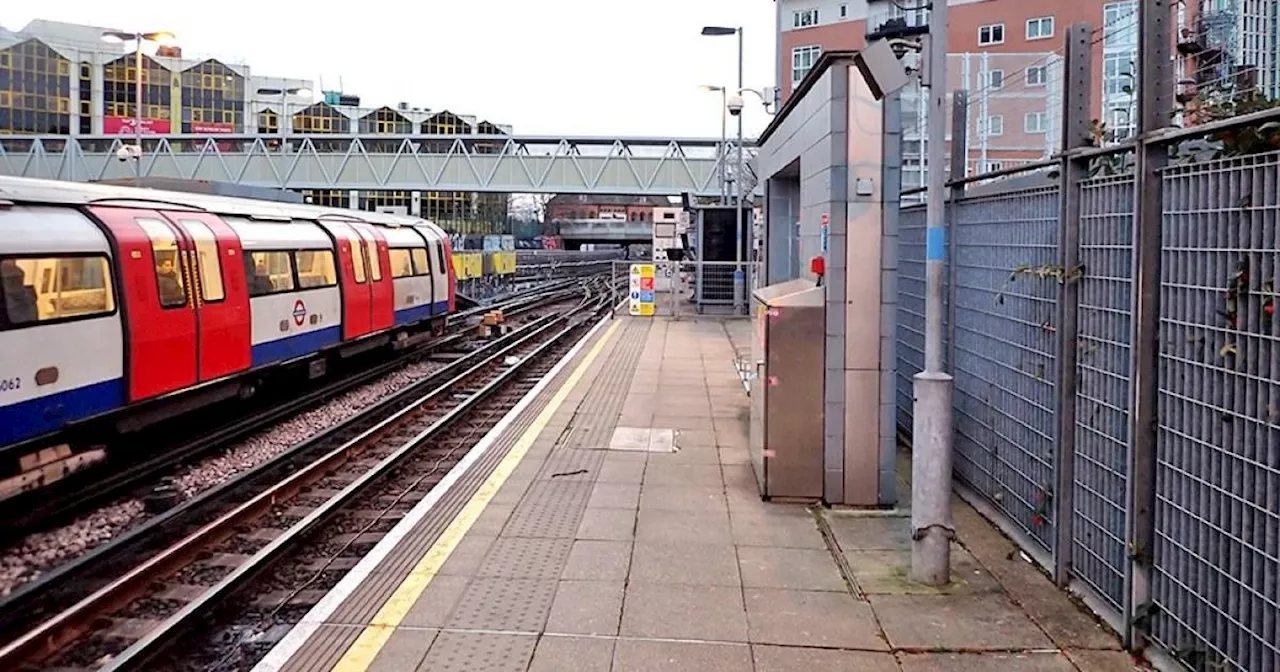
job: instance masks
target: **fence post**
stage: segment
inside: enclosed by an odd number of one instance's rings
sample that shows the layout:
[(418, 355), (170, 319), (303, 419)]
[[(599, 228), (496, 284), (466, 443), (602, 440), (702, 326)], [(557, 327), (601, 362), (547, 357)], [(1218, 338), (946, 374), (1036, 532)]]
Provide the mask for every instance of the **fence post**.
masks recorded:
[(1159, 307), (1162, 205), (1161, 170), (1167, 163), (1166, 147), (1153, 141), (1153, 135), (1169, 125), (1172, 106), (1172, 85), (1170, 61), (1170, 0), (1148, 0), (1138, 3), (1137, 115), (1138, 119), (1135, 170), (1134, 270), (1131, 351), (1132, 379), (1127, 531), (1130, 562), (1124, 616), (1126, 620), (1125, 644), (1137, 651), (1146, 646), (1150, 625), (1153, 564), (1158, 383)]
[[(1058, 298), (1057, 327), (1056, 417), (1058, 438), (1055, 459), (1055, 491), (1053, 499), (1055, 531), (1053, 575), (1059, 586), (1065, 586), (1070, 579), (1072, 547), (1074, 536), (1074, 471), (1076, 418), (1079, 282), (1077, 270), (1080, 266), (1079, 223), (1081, 208), (1080, 182), (1087, 176), (1087, 162), (1064, 155), (1060, 168), (1059, 221), (1059, 262), (1063, 274)], [(1070, 25), (1065, 39), (1062, 132), (1062, 149), (1064, 153), (1086, 146), (1089, 141), (1091, 101), (1091, 30), (1087, 22)]]
[[(966, 188), (964, 183), (952, 185), (948, 195), (949, 202), (947, 216), (951, 234), (948, 240), (948, 267), (946, 272), (947, 298), (945, 337), (946, 341), (946, 370), (955, 371), (956, 343), (957, 286), (955, 281), (959, 238), (958, 215)], [(961, 133), (957, 129), (968, 129), (968, 90), (955, 90), (953, 94), (950, 180), (955, 181), (967, 177), (968, 145), (967, 133)]]

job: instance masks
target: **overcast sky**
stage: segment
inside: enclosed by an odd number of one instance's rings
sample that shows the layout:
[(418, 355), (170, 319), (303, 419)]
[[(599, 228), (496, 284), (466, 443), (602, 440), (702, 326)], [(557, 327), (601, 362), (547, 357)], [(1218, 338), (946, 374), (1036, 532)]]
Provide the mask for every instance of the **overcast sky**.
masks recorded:
[[(417, 106), (455, 111), (514, 126), (517, 133), (592, 135), (715, 137), (720, 134), (719, 95), (699, 90), (700, 84), (736, 84), (736, 38), (699, 36), (703, 24), (743, 25), (746, 38), (746, 87), (774, 85), (774, 3), (770, 0), (488, 0), (400, 2), (284, 2), (229, 0), (213, 3), (104, 3), (97, 0), (63, 0), (50, 5), (17, 1), (0, 11), (0, 24), (17, 30), (34, 18), (100, 25), (123, 30), (168, 30), (174, 32), (187, 55), (216, 56), (249, 63), (255, 74), (321, 79), (327, 89), (341, 87), (370, 107), (404, 101)], [(769, 119), (750, 97), (745, 131), (749, 137), (763, 129)]]

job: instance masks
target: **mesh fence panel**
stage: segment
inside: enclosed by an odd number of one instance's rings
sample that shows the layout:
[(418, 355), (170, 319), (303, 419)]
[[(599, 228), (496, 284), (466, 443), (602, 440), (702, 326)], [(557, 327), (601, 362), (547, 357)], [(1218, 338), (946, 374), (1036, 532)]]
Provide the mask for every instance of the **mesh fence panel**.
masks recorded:
[(1280, 155), (1272, 154), (1171, 168), (1161, 176), (1164, 196), (1160, 340), (1155, 567), (1153, 635), (1200, 669), (1241, 669), (1271, 672), (1280, 669), (1280, 325), (1273, 318), (1280, 259), (1280, 203), (1277, 195)]
[(912, 426), (913, 386), (912, 376), (923, 369), (924, 361), (925, 307), (925, 240), (926, 212), (923, 206), (901, 210), (898, 233), (897, 330), (896, 364), (898, 380), (896, 396), (898, 423), (909, 432)]
[(1073, 538), (1071, 560), (1074, 572), (1119, 614), (1124, 600), (1127, 557), (1125, 545), (1127, 469), (1129, 440), (1131, 305), (1132, 268), (1133, 182), (1132, 176), (1089, 179), (1080, 185), (1079, 259), (1084, 268), (1078, 291), (1077, 377), (1073, 509)]
[(1052, 482), (1054, 477), (1055, 419), (1054, 365), (1056, 353), (1054, 322), (1059, 285), (1051, 270), (1057, 262), (1058, 194), (1056, 188), (1029, 190), (969, 200), (961, 204), (955, 222), (956, 249), (955, 262), (956, 303), (954, 391), (956, 433), (954, 462), (957, 477), (985, 497), (1047, 550), (1053, 538)]

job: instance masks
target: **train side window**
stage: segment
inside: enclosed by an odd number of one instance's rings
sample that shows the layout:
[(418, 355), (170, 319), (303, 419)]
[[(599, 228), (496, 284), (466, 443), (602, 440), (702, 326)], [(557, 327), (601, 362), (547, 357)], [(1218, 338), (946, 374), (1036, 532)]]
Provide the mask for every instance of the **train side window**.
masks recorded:
[(435, 241), (435, 246), (438, 262), (441, 268), (446, 268), (446, 260), (443, 242)]
[(357, 284), (362, 284), (366, 282), (366, 273), (364, 247), (360, 242), (351, 241), (351, 254), (352, 258), (354, 279)]
[(417, 275), (430, 275), (430, 267), (429, 258), (425, 248), (412, 248), (412, 257), (415, 273)]
[(363, 245), (368, 255), (370, 276), (372, 280), (376, 282), (382, 280), (382, 272), (376, 242), (372, 242), (367, 239), (363, 239)]
[(298, 272), (298, 283), (299, 289), (312, 289), (336, 286), (337, 282), (334, 255), (331, 250), (305, 250), (295, 252), (295, 259)]
[(136, 222), (143, 230), (150, 240), (154, 257), (155, 268), (160, 306), (164, 308), (178, 308), (186, 306), (188, 302), (184, 280), (185, 272), (181, 252), (178, 246), (176, 233), (165, 223), (159, 220), (147, 218), (135, 218)]
[(249, 280), (249, 295), (255, 297), (293, 290), (295, 286), (291, 254), (283, 251), (274, 251), (270, 252), (251, 252), (244, 254), (247, 276)]
[(392, 278), (398, 278), (413, 276), (413, 269), (409, 250), (401, 248), (393, 248), (389, 250), (389, 255)]
[(0, 260), (0, 293), (4, 297), (0, 304), (0, 327), (19, 327), (41, 322), (97, 316), (110, 314), (115, 310), (109, 262), (105, 256), (84, 256), (78, 257), (11, 258)]
[(202, 221), (185, 219), (179, 221), (195, 243), (196, 262), (202, 299), (206, 302), (218, 302), (226, 297), (221, 272), (221, 264), (215, 235)]

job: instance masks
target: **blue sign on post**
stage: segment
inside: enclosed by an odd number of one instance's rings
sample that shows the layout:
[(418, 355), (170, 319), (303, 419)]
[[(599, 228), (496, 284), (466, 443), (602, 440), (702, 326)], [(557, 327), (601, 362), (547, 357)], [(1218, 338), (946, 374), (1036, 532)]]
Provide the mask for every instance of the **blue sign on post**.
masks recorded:
[(820, 240), (821, 252), (823, 256), (827, 255), (829, 248), (829, 217), (827, 213), (823, 213), (821, 217)]

